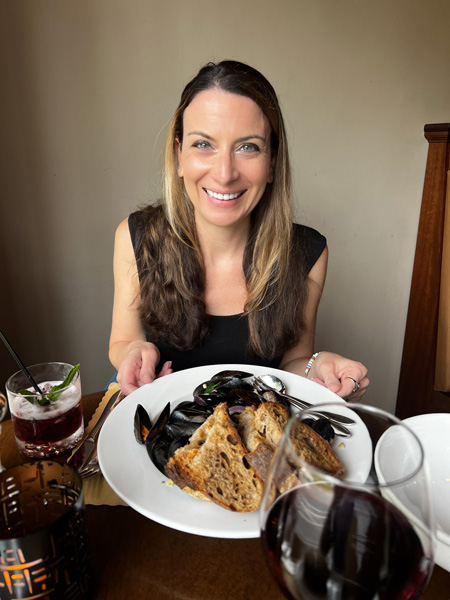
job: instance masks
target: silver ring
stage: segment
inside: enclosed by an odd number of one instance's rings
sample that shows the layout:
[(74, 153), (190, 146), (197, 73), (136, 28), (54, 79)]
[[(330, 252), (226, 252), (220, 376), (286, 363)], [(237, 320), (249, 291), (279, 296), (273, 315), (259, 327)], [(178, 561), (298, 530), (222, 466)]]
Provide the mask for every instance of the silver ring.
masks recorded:
[(360, 383), (358, 382), (353, 378), (349, 376), (345, 377), (348, 378), (352, 380), (354, 384), (355, 387), (354, 388), (352, 391), (352, 393), (354, 393), (359, 390), (360, 386)]

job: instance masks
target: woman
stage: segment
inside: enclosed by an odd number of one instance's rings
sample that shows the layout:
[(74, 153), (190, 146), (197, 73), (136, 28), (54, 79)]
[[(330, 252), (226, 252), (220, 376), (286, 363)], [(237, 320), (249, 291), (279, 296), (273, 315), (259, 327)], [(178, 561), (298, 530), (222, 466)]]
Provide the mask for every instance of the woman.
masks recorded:
[(121, 223), (116, 232), (114, 262), (115, 291), (109, 359), (118, 370), (118, 380), (125, 394), (172, 371), (207, 364), (232, 363), (259, 364), (281, 368), (314, 379), (343, 397), (358, 401), (368, 387), (367, 370), (362, 364), (329, 352), (313, 353), (317, 309), (325, 281), (328, 251), (325, 238), (312, 229), (293, 224), (291, 205), (291, 183), (288, 150), (283, 120), (275, 92), (269, 82), (255, 69), (234, 61), (207, 64), (185, 88), (168, 132), (165, 155), (165, 184), (164, 203), (137, 212)]

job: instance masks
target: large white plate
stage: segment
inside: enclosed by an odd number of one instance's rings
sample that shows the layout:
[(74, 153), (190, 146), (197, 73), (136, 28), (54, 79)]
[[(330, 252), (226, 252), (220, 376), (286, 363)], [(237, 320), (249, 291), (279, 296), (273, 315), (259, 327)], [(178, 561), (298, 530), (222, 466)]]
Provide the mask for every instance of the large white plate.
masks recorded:
[[(111, 487), (124, 501), (141, 514), (159, 523), (184, 532), (218, 538), (255, 538), (260, 536), (258, 512), (248, 513), (234, 513), (209, 502), (198, 500), (181, 491), (178, 487), (168, 485), (168, 481), (152, 463), (145, 448), (137, 443), (134, 436), (134, 416), (137, 404), (141, 404), (148, 410), (153, 422), (167, 403), (171, 401), (171, 411), (181, 401), (192, 400), (192, 393), (196, 386), (212, 377), (215, 373), (227, 369), (241, 370), (256, 374), (273, 373), (283, 380), (291, 394), (315, 404), (323, 402), (345, 402), (337, 396), (322, 386), (299, 376), (275, 369), (250, 365), (210, 365), (177, 372), (156, 380), (127, 396), (114, 410), (105, 422), (100, 434), (98, 444), (98, 456), (103, 474)], [(352, 436), (348, 438), (335, 438), (334, 448), (346, 469), (346, 478), (353, 481), (364, 481), (371, 466), (371, 444), (366, 428), (362, 425), (352, 425)], [(350, 410), (343, 406), (345, 412)]]

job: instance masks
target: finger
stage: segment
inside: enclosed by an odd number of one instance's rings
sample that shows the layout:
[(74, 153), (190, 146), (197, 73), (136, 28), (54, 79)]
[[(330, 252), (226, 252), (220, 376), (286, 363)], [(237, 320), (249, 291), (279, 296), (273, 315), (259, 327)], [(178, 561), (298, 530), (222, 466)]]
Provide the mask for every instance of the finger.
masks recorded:
[(173, 371), (172, 366), (172, 362), (170, 361), (166, 361), (163, 365), (158, 375), (157, 374), (157, 378), (159, 378), (172, 373)]
[(370, 383), (369, 378), (365, 377), (361, 380), (359, 389), (356, 392), (352, 392), (347, 398), (348, 401), (353, 402), (357, 402), (361, 400), (367, 391), (368, 388)]
[(331, 363), (321, 365), (319, 374), (320, 379), (325, 387), (336, 394), (341, 395), (342, 384), (336, 372), (332, 363)]
[(140, 370), (139, 378), (143, 385), (144, 384), (151, 383), (155, 378), (155, 357), (150, 353), (146, 351), (142, 351), (141, 356), (142, 364)]
[(122, 394), (126, 396), (131, 393), (138, 389), (137, 385), (135, 384), (137, 383), (135, 377), (122, 377), (120, 381), (118, 376), (118, 380), (120, 384)]

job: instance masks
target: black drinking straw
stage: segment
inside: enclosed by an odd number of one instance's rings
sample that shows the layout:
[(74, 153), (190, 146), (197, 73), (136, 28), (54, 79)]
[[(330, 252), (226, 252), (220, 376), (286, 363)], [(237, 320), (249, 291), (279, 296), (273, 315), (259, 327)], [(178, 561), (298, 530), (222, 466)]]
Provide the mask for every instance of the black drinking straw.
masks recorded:
[(43, 393), (28, 370), (19, 357), (1, 330), (0, 331), (0, 336), (2, 340), (12, 356), (15, 360), (32, 385), (38, 394), (43, 395)]

